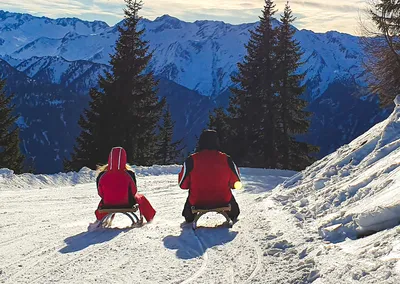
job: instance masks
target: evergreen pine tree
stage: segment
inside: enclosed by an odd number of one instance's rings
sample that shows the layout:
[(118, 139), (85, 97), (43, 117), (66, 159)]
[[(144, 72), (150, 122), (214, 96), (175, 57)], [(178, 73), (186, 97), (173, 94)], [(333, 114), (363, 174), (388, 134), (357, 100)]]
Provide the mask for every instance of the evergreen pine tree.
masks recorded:
[(16, 124), (17, 117), (12, 114), (15, 106), (11, 104), (12, 96), (7, 96), (4, 90), (5, 82), (4, 80), (0, 80), (0, 168), (7, 168), (12, 170), (16, 173), (22, 173), (23, 167), (24, 158), (20, 151), (19, 144), (20, 144), (19, 133), (19, 129)]
[(228, 111), (231, 118), (232, 128), (236, 131), (234, 135), (239, 154), (237, 160), (239, 164), (248, 166), (274, 168), (276, 167), (278, 158), (277, 151), (277, 131), (275, 121), (277, 117), (277, 104), (275, 96), (276, 91), (274, 81), (276, 55), (275, 53), (277, 41), (277, 30), (272, 25), (275, 6), (271, 0), (265, 0), (265, 5), (262, 16), (260, 18), (260, 23), (255, 30), (251, 32), (250, 40), (246, 46), (247, 52), (243, 63), (238, 63), (239, 73), (231, 79), (237, 86), (231, 89), (233, 94), (230, 100)]
[(103, 124), (100, 120), (100, 113), (105, 113), (105, 110), (101, 110), (102, 107), (106, 107), (106, 104), (102, 101), (105, 97), (105, 95), (93, 88), (89, 93), (91, 100), (89, 103), (89, 109), (85, 109), (78, 122), (82, 130), (76, 141), (73, 152), (71, 156), (71, 160), (64, 159), (64, 166), (66, 171), (78, 170), (85, 166), (94, 169), (100, 162), (99, 157), (100, 153), (106, 155), (107, 151), (109, 151), (109, 147), (100, 136), (103, 133), (99, 133)]
[(138, 13), (142, 7), (142, 1), (132, 0), (126, 0), (125, 19), (123, 25), (118, 27), (120, 35), (116, 44), (115, 53), (111, 58), (112, 72), (100, 77), (99, 81), (100, 91), (91, 89), (92, 102), (79, 121), (82, 131), (73, 152), (71, 161), (66, 161), (66, 166), (77, 171), (83, 164), (92, 167), (100, 163), (104, 162), (110, 149), (115, 146), (121, 146), (126, 149), (129, 161), (133, 162), (138, 165), (150, 165), (156, 161), (156, 147), (157, 137), (155, 131), (165, 103), (164, 99), (160, 101), (156, 94), (156, 82), (152, 72), (144, 73), (152, 57), (152, 53), (149, 50), (148, 42), (141, 40), (145, 30), (138, 30), (139, 17)]
[(360, 39), (366, 56), (364, 58), (364, 66), (370, 76), (368, 78), (369, 86), (372, 92), (378, 94), (380, 98), (381, 105), (386, 106), (391, 105), (400, 88), (400, 44), (399, 40), (400, 36), (400, 2), (392, 0), (378, 0), (376, 1), (371, 1), (368, 11), (368, 19), (367, 23), (372, 22), (373, 26), (361, 22), (361, 30), (364, 36)]
[(208, 129), (212, 129), (217, 131), (220, 143), (221, 148), (220, 150), (232, 156), (234, 160), (238, 154), (236, 151), (237, 148), (236, 145), (233, 145), (232, 141), (235, 134), (234, 130), (231, 127), (230, 118), (222, 106), (213, 110), (209, 115)]
[(277, 66), (276, 70), (277, 90), (277, 99), (279, 102), (279, 119), (280, 131), (279, 147), (280, 159), (280, 167), (287, 169), (303, 169), (311, 163), (312, 159), (309, 154), (317, 149), (305, 143), (297, 142), (294, 135), (307, 133), (310, 123), (309, 119), (310, 113), (305, 110), (307, 102), (301, 97), (305, 91), (305, 86), (301, 84), (305, 74), (298, 74), (298, 69), (301, 64), (301, 60), (302, 52), (298, 41), (294, 39), (295, 30), (291, 25), (295, 19), (292, 15), (291, 8), (287, 2), (284, 12), (281, 17), (281, 25), (278, 30), (278, 43), (276, 47), (276, 58)]
[(173, 164), (178, 162), (181, 157), (181, 153), (183, 148), (181, 145), (183, 138), (177, 141), (172, 142), (173, 138), (173, 131), (175, 122), (172, 119), (170, 111), (168, 106), (164, 111), (162, 119), (162, 124), (159, 128), (159, 139), (157, 145), (158, 150), (157, 155), (157, 162), (163, 165)]

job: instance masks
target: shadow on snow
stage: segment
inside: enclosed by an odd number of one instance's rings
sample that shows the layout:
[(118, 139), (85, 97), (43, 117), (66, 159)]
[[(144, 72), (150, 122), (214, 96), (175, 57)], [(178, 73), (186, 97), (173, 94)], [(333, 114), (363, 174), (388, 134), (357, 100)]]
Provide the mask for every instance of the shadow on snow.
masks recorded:
[(71, 237), (66, 238), (64, 241), (66, 245), (65, 247), (59, 250), (59, 252), (64, 254), (67, 253), (77, 252), (95, 244), (99, 244), (110, 241), (121, 233), (128, 230), (114, 229), (102, 229), (90, 232), (83, 232)]
[(233, 231), (230, 231), (229, 228), (222, 227), (212, 228), (202, 227), (198, 227), (195, 233), (192, 229), (191, 224), (183, 227), (179, 236), (168, 236), (163, 239), (164, 245), (167, 248), (171, 250), (176, 250), (176, 256), (181, 259), (191, 259), (199, 257), (203, 255), (207, 249), (211, 248), (215, 246), (222, 245), (232, 241), (238, 233)]

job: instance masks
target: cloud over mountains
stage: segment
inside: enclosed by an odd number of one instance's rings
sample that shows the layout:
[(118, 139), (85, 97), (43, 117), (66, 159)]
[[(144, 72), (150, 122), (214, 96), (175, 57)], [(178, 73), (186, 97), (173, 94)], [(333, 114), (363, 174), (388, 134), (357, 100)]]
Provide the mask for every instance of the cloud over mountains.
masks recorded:
[[(168, 14), (187, 21), (204, 20), (219, 20), (234, 24), (249, 22), (256, 22), (264, 4), (264, 0), (190, 0), (145, 0), (142, 15), (147, 18), (152, 19), (164, 14)], [(0, 9), (29, 13), (37, 16), (60, 17), (77, 17), (88, 20), (102, 20), (112, 25), (121, 20), (123, 16), (124, 0), (118, 0), (35, 0), (25, 1), (3, 0), (0, 5)], [(336, 0), (326, 4), (326, 0), (290, 0), (291, 5), (297, 19), (295, 25), (300, 29), (307, 29), (319, 32), (335, 30), (352, 34), (356, 33), (359, 14), (365, 7), (365, 1), (357, 0), (350, 1), (344, 0)], [(287, 0), (275, 0), (278, 16), (282, 11)]]

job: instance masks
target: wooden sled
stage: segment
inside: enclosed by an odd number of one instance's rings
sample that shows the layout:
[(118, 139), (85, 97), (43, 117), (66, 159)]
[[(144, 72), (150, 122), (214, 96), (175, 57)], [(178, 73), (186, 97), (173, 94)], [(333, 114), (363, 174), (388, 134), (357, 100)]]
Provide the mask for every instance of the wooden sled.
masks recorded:
[(193, 222), (192, 223), (192, 228), (194, 231), (197, 227), (197, 221), (205, 214), (210, 212), (214, 212), (220, 214), (225, 217), (229, 228), (233, 227), (233, 222), (227, 214), (227, 212), (231, 212), (231, 205), (229, 204), (228, 206), (215, 208), (197, 208), (194, 206), (191, 207), (192, 214), (196, 214)]
[(132, 208), (108, 208), (98, 209), (99, 213), (107, 213), (107, 215), (99, 222), (98, 227), (111, 227), (113, 221), (116, 213), (121, 213), (129, 217), (132, 222), (131, 226), (133, 227), (135, 226), (139, 226), (143, 224), (143, 217), (139, 217), (134, 213), (138, 211), (139, 207), (136, 203)]

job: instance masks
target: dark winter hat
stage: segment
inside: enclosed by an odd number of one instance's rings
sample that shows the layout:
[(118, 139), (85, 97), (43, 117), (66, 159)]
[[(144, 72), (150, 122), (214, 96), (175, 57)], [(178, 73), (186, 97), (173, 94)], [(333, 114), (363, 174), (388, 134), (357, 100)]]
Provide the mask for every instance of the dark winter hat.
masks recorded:
[(209, 129), (203, 131), (199, 139), (198, 148), (199, 151), (206, 150), (219, 150), (220, 148), (220, 144), (217, 132), (215, 130), (211, 130)]

